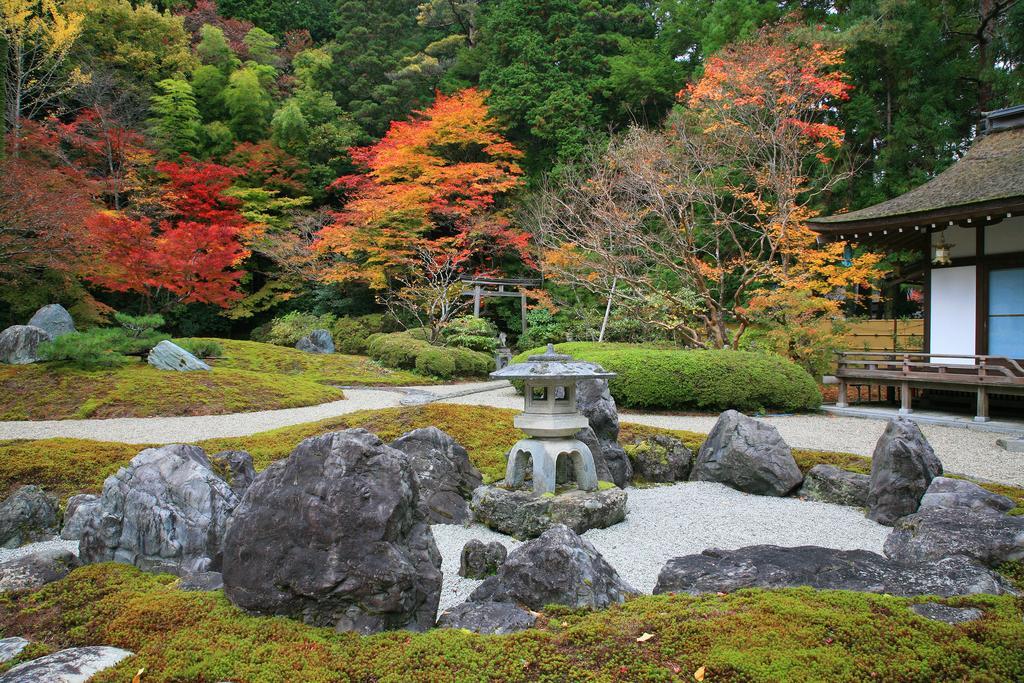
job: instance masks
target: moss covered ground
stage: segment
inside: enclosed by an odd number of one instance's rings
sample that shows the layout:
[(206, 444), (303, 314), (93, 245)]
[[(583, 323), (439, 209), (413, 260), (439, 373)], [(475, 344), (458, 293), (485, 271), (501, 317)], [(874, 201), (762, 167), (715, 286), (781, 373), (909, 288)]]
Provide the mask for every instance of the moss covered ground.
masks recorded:
[(985, 596), (951, 599), (948, 604), (976, 606), (985, 612), (981, 620), (955, 627), (917, 617), (907, 607), (911, 600), (855, 593), (792, 589), (776, 591), (746, 590), (726, 595), (642, 597), (594, 614), (551, 607), (543, 611), (537, 629), (506, 636), (482, 636), (459, 630), (435, 630), (421, 634), (394, 632), (365, 637), (306, 626), (294, 620), (246, 615), (232, 606), (221, 593), (186, 593), (174, 588), (174, 576), (146, 574), (126, 565), (90, 565), (39, 591), (0, 597), (0, 625), (5, 633), (27, 636), (40, 643), (8, 665), (62, 647), (105, 644), (131, 649), (137, 655), (91, 680), (99, 683), (130, 680), (140, 668), (146, 683), (169, 681), (325, 682), (329, 681), (422, 682), (455, 681), (690, 681), (702, 667), (705, 681), (1024, 681), (1024, 629), (1020, 598)]
[(65, 363), (47, 363), (22, 366), (0, 366), (0, 420), (135, 417), (221, 414), (313, 405), (343, 398), (343, 393), (336, 385), (396, 385), (429, 384), (433, 381), (411, 372), (388, 369), (365, 357), (340, 354), (322, 355), (304, 353), (294, 349), (255, 342), (217, 339), (225, 357), (210, 361), (212, 372), (181, 373), (158, 370), (141, 361), (134, 361), (119, 368), (89, 371), (75, 368)]

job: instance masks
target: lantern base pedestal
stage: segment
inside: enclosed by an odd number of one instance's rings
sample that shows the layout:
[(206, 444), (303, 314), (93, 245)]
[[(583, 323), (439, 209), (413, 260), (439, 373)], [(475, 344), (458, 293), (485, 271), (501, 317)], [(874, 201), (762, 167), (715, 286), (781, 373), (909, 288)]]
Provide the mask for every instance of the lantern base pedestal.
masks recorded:
[(524, 540), (536, 537), (555, 525), (564, 524), (579, 534), (593, 528), (606, 528), (624, 520), (626, 515), (627, 492), (616, 487), (595, 491), (570, 490), (559, 494), (538, 495), (529, 491), (512, 490), (495, 485), (478, 487), (474, 492), (471, 506), (476, 520), (493, 530)]
[(505, 481), (507, 487), (513, 489), (522, 487), (528, 474), (532, 474), (533, 492), (538, 495), (553, 494), (559, 484), (564, 484), (572, 480), (577, 488), (587, 491), (594, 491), (599, 489), (595, 463), (592, 453), (586, 444), (573, 438), (535, 438), (519, 440), (508, 453)]

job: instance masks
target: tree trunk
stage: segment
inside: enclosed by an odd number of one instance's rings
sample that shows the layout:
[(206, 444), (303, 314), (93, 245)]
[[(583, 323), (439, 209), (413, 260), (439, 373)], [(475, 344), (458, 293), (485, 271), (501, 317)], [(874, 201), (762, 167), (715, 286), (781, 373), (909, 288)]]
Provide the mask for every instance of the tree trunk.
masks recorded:
[(617, 276), (613, 278), (613, 282), (607, 299), (606, 307), (603, 318), (602, 324), (600, 329), (598, 342), (600, 343), (604, 341), (607, 324), (609, 319), (612, 302), (616, 290), (617, 282)]

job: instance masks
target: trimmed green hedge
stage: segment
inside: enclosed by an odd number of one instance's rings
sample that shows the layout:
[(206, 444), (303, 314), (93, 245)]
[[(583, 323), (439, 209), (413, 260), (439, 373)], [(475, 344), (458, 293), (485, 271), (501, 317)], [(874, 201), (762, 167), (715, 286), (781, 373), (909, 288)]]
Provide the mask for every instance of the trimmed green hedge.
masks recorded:
[[(558, 351), (595, 363), (619, 375), (610, 382), (610, 390), (621, 407), (646, 409), (723, 411), (729, 408), (749, 412), (814, 410), (821, 405), (821, 396), (814, 379), (798, 365), (776, 354), (724, 350), (671, 350), (640, 345), (578, 342), (555, 345)], [(543, 352), (542, 347), (521, 353), (513, 362), (525, 360), (527, 356)]]
[(423, 374), (446, 379), (457, 377), (477, 377), (486, 376), (493, 368), (493, 359), (486, 354), (462, 348), (435, 346), (426, 341), (421, 330), (412, 330), (404, 332), (371, 335), (368, 340), (367, 351), (371, 357), (386, 366), (401, 369), (414, 369)]

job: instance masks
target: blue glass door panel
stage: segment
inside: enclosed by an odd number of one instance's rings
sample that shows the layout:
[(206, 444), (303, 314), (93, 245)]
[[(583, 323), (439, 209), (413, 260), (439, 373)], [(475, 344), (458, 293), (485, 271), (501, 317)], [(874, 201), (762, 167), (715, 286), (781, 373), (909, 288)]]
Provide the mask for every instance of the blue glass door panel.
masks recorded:
[(1024, 268), (990, 270), (989, 279), (989, 311), (988, 330), (989, 338), (988, 351), (989, 355), (996, 355), (1019, 359), (1024, 359)]

